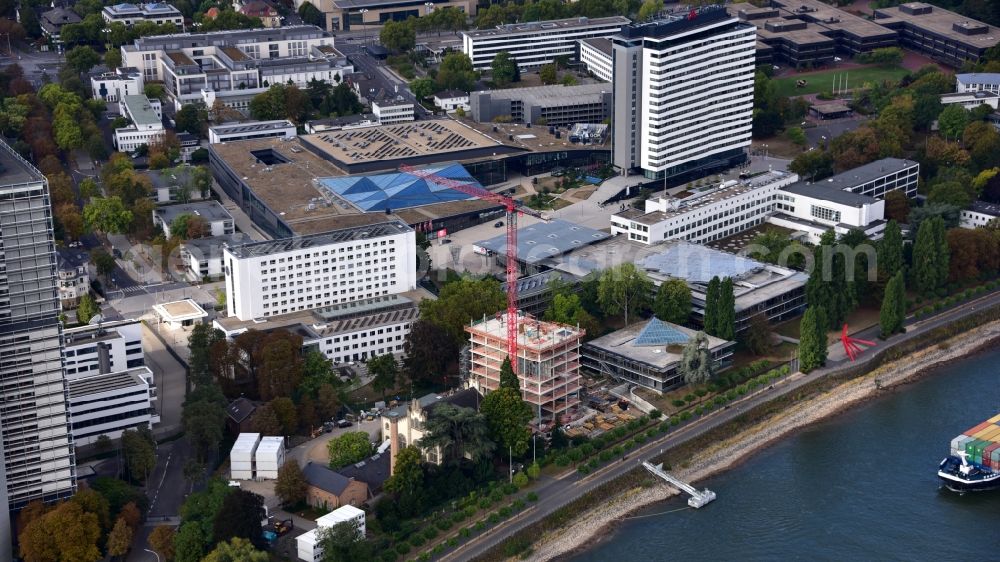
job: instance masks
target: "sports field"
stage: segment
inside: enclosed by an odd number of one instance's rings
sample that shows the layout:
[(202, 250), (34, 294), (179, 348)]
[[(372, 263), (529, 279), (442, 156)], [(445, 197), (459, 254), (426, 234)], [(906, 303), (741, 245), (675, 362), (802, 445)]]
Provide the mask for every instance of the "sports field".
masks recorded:
[[(833, 91), (835, 76), (838, 81), (838, 89), (842, 88), (846, 76), (846, 89), (853, 89), (861, 86), (867, 82), (876, 82), (886, 80), (898, 80), (908, 73), (907, 69), (897, 66), (890, 67), (880, 66), (868, 66), (795, 75), (790, 77), (773, 79), (778, 94), (785, 97)], [(800, 88), (796, 86), (796, 81), (801, 79), (807, 81), (807, 85)]]

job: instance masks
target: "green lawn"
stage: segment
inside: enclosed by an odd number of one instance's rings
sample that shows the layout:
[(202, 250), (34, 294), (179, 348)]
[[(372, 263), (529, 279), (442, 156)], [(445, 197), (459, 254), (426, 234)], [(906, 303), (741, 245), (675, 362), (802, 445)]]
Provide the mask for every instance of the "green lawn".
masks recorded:
[[(853, 89), (862, 85), (866, 82), (876, 82), (886, 80), (898, 80), (910, 72), (904, 68), (900, 67), (871, 66), (845, 70), (841, 69), (800, 75), (791, 77), (774, 79), (775, 87), (778, 95), (787, 97), (808, 94), (814, 94), (832, 90), (835, 76), (846, 76), (848, 89)], [(798, 79), (807, 80), (807, 85), (800, 88), (795, 86)]]

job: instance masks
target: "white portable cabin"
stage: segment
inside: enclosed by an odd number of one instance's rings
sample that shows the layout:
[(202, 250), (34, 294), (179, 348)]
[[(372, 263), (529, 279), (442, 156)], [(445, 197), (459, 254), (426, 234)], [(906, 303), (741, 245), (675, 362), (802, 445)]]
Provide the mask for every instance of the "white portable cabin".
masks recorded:
[(278, 471), (284, 463), (285, 458), (284, 441), (284, 437), (272, 436), (265, 436), (260, 441), (256, 450), (255, 463), (256, 479), (276, 479), (278, 475)]
[(231, 451), (230, 458), (231, 480), (250, 480), (254, 478), (255, 467), (254, 466), (254, 458), (257, 447), (261, 437), (259, 433), (241, 433), (238, 437)]

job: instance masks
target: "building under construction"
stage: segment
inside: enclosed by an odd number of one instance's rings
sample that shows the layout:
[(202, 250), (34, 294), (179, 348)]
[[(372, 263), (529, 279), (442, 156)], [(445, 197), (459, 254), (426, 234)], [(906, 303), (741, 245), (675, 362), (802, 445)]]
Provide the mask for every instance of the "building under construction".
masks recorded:
[[(541, 425), (548, 425), (552, 422), (560, 422), (562, 417), (571, 412), (580, 403), (580, 343), (585, 331), (577, 327), (538, 320), (521, 312), (518, 317), (517, 335), (518, 360), (515, 368), (519, 378), (524, 400), (534, 408)], [(469, 385), (484, 394), (498, 388), (501, 366), (507, 354), (507, 336), (506, 315), (501, 314), (471, 324), (465, 328), (470, 335), (470, 354)]]

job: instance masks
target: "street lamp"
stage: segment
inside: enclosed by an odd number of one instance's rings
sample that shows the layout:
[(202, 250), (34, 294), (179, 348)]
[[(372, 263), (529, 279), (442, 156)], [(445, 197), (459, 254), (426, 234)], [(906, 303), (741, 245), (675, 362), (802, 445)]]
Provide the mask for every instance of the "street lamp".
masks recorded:
[(365, 44), (368, 45), (368, 27), (365, 21), (365, 14), (369, 12), (369, 10), (365, 8), (358, 11), (361, 15), (361, 24), (363, 27)]

